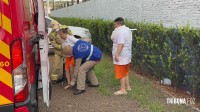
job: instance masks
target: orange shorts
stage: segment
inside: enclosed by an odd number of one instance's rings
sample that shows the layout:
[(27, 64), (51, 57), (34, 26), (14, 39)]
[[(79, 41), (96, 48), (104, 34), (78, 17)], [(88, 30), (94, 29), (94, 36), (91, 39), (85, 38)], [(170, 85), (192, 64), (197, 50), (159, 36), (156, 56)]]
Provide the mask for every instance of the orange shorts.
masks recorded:
[(115, 65), (117, 64), (114, 65), (115, 71), (116, 79), (120, 79), (127, 76), (130, 69), (130, 64), (124, 65)]
[(70, 65), (74, 67), (74, 56), (70, 56), (72, 57), (66, 57), (65, 69), (68, 70), (69, 70), (70, 66)]

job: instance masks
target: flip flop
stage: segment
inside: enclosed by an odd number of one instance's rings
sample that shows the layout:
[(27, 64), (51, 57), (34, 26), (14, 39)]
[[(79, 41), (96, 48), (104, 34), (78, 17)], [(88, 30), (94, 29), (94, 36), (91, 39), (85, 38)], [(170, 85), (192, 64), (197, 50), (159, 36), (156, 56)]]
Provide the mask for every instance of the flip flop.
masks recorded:
[(68, 85), (64, 87), (64, 89), (68, 89), (68, 88), (72, 87), (69, 83)]
[(126, 95), (128, 93), (125, 91), (120, 90), (114, 93), (116, 95)]
[(130, 91), (133, 89), (130, 88), (125, 90)]

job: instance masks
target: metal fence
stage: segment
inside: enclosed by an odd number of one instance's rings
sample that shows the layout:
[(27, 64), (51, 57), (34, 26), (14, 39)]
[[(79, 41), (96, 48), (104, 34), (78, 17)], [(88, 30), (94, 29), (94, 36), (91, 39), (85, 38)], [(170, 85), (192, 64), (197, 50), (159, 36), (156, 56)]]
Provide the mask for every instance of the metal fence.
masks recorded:
[[(63, 8), (72, 6), (76, 4), (80, 4), (91, 0), (49, 0), (49, 6), (52, 11), (55, 10)], [(44, 2), (45, 7), (47, 2), (45, 1), (44, 1)]]

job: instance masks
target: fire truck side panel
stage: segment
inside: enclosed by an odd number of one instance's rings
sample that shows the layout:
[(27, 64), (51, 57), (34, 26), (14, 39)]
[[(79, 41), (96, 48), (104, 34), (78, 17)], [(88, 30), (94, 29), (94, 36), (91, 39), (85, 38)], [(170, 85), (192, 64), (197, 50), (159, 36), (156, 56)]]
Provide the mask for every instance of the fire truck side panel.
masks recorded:
[(8, 0), (0, 0), (0, 89), (0, 112), (8, 111), (12, 111), (14, 110), (14, 106), (13, 104), (14, 100), (14, 96), (13, 81), (11, 67), (11, 63), (10, 48), (10, 44), (13, 39), (12, 37), (12, 33), (11, 18), (9, 4)]
[(24, 6), (23, 4), (24, 8), (24, 15), (25, 20), (23, 26), (24, 32), (24, 36), (26, 39), (26, 48), (27, 56), (26, 54), (27, 62), (27, 72), (29, 75), (29, 79), (31, 84), (33, 84), (35, 81), (35, 66), (32, 65), (35, 65), (34, 57), (34, 53), (32, 52), (33, 50), (33, 45), (30, 44), (30, 39), (36, 36), (36, 32), (34, 26), (34, 18), (33, 5), (31, 1), (32, 0), (23, 0)]
[[(33, 5), (34, 1), (30, 0), (0, 0), (0, 112), (14, 112), (12, 111), (19, 112), (28, 112), (33, 109), (31, 108), (35, 106), (37, 102), (36, 99), (36, 82), (35, 78), (36, 73), (35, 72), (36, 70), (35, 55), (33, 51), (33, 47), (38, 45), (32, 45), (30, 42), (31, 39), (36, 36), (37, 32), (36, 32), (34, 20), (35, 11)], [(22, 90), (17, 91), (17, 96), (16, 93), (16, 86), (14, 86), (15, 78), (21, 78), (17, 76), (19, 70), (22, 70), (21, 74), (24, 78), (23, 69), (27, 75), (27, 86), (23, 87)], [(13, 60), (13, 56), (16, 56), (15, 53), (21, 53), (23, 59), (18, 59)], [(14, 48), (15, 46), (20, 48)], [(15, 97), (18, 96), (18, 98)]]
[(25, 57), (26, 59), (28, 79), (31, 83), (32, 85), (35, 81), (35, 66), (32, 65), (35, 65), (34, 59), (34, 55), (32, 52), (32, 50), (33, 46), (29, 44), (31, 43), (29, 42), (32, 37), (36, 35), (36, 33), (34, 27), (33, 16), (34, 12), (32, 10), (32, 2), (29, 1), (31, 0), (10, 0), (11, 8), (12, 12), (11, 13), (12, 20), (13, 36), (14, 40), (18, 38), (22, 38), (24, 42), (25, 40), (26, 57)]
[(1, 105), (5, 105), (13, 110), (14, 106), (13, 107), (14, 98), (13, 81), (12, 76), (11, 65), (10, 48), (10, 44), (12, 40), (12, 35), (11, 18), (10, 13), (9, 4), (7, 0), (0, 0), (0, 16), (1, 14), (0, 22), (1, 20), (0, 29), (0, 86), (0, 111), (4, 110), (6, 108), (1, 108), (2, 107), (4, 107)]
[(13, 40), (17, 38), (22, 37), (23, 28), (22, 24), (23, 26), (24, 17), (23, 15), (23, 11), (22, 6), (23, 8), (22, 0), (16, 0), (18, 1), (14, 0), (10, 0), (10, 8), (12, 11), (12, 15), (11, 13), (12, 19), (11, 17), (12, 21), (13, 36)]

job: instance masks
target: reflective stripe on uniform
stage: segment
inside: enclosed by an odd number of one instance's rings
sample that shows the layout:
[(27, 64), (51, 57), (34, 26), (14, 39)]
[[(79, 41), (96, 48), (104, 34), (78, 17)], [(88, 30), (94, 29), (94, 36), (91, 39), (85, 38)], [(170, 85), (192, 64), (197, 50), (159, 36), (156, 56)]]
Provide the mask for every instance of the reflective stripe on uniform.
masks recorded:
[(86, 60), (89, 60), (91, 57), (93, 53), (93, 45), (91, 45), (91, 48), (90, 53)]
[(52, 74), (51, 75), (51, 80), (57, 80), (58, 79), (58, 75)]

